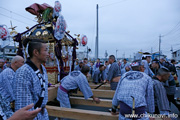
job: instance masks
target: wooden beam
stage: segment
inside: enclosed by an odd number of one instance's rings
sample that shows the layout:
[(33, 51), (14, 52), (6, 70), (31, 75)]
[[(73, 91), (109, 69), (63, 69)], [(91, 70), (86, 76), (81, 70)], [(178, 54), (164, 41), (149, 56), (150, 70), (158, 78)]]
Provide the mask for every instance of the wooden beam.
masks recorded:
[[(114, 95), (114, 92), (116, 91), (108, 90), (104, 90), (92, 89), (94, 96), (104, 98), (111, 98), (112, 99)], [(54, 87), (52, 87), (48, 88), (48, 102), (51, 101), (53, 101), (57, 96), (57, 90), (59, 86), (59, 84), (58, 84)], [(76, 96), (83, 96), (83, 95), (79, 90), (77, 94), (72, 93), (74, 94), (71, 95)]]
[[(97, 97), (104, 98), (111, 98), (112, 99), (114, 95), (115, 91), (111, 90), (104, 90), (92, 89), (93, 95)], [(70, 95), (77, 96), (83, 96), (82, 92), (78, 91), (77, 94), (73, 93)]]
[(72, 119), (85, 120), (118, 120), (118, 115), (111, 115), (111, 113), (107, 112), (92, 111), (90, 110), (84, 110), (69, 108), (64, 108), (52, 106), (48, 106), (48, 105), (46, 106), (49, 116), (52, 116), (62, 118), (68, 118)]
[(94, 102), (92, 98), (90, 98), (87, 100), (86, 100), (82, 97), (70, 97), (70, 103), (72, 104), (83, 105), (94, 106), (103, 107), (107, 107), (111, 108), (112, 106), (112, 100), (109, 100), (101, 99), (101, 102), (98, 104), (95, 103), (97, 102)]
[(53, 101), (57, 96), (57, 90), (59, 86), (59, 84), (57, 84), (53, 87), (49, 87), (48, 90), (48, 102), (51, 101)]

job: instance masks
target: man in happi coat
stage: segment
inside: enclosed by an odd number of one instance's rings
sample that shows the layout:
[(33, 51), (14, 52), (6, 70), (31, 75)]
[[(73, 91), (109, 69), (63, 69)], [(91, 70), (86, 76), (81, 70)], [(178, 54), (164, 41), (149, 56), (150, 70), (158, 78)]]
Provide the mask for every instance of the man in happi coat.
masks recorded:
[(129, 116), (126, 116), (132, 114), (132, 110), (136, 111), (133, 113), (138, 115), (135, 119), (140, 118), (137, 120), (149, 120), (149, 118), (140, 115), (146, 115), (148, 111), (148, 113), (153, 113), (154, 111), (154, 95), (153, 84), (152, 80), (148, 75), (143, 72), (140, 72), (143, 66), (142, 61), (140, 60), (136, 60), (131, 64), (132, 70), (132, 71), (127, 72), (123, 75), (122, 76), (119, 82), (115, 93), (113, 98), (112, 105), (113, 105), (112, 110), (112, 114), (116, 113), (116, 109), (118, 105), (120, 105), (119, 120), (131, 120), (133, 119), (131, 115), (131, 119)]
[(15, 71), (24, 64), (24, 58), (23, 58), (20, 56), (15, 56), (11, 61), (11, 66), (8, 68), (7, 68), (0, 73), (0, 79), (1, 77), (0, 81), (1, 85), (0, 83), (0, 92), (1, 94), (7, 101), (12, 102), (15, 100), (13, 90), (13, 83), (15, 75)]
[(111, 90), (116, 90), (117, 85), (119, 80), (120, 80), (120, 75), (121, 75), (119, 66), (117, 62), (115, 60), (115, 56), (114, 55), (110, 55), (109, 58), (109, 62), (111, 65), (109, 69), (108, 74), (106, 80), (103, 81), (105, 82), (109, 82), (111, 87)]
[(25, 39), (23, 42), (23, 43), (26, 48), (26, 46), (28, 47), (28, 51), (29, 57), (24, 65), (16, 71), (15, 82), (15, 111), (16, 111), (23, 107), (32, 103), (34, 103), (34, 107), (31, 109), (29, 110), (33, 110), (37, 108), (41, 108), (41, 112), (38, 114), (36, 118), (33, 119), (38, 120), (47, 120), (49, 119), (47, 109), (46, 111), (45, 105), (47, 104), (48, 98), (48, 78), (47, 73), (45, 67), (41, 64), (45, 63), (49, 55), (48, 54), (48, 47), (46, 43), (42, 40), (36, 39)]
[(100, 58), (97, 58), (97, 59), (95, 63), (93, 68), (95, 72), (99, 67), (100, 65)]
[(147, 52), (143, 54), (145, 55), (142, 56), (142, 61), (144, 65), (145, 70), (144, 71), (145, 73), (151, 77), (155, 76), (154, 75), (154, 74), (151, 70), (149, 66), (149, 64), (151, 61), (151, 57), (150, 53)]
[(82, 65), (83, 67), (83, 62), (80, 62), (79, 65), (76, 66), (74, 70), (79, 71), (81, 71)]
[(0, 59), (0, 73), (5, 69), (4, 66), (5, 62), (4, 59)]
[(105, 71), (104, 69), (105, 75), (105, 80), (107, 77), (110, 66), (109, 61), (105, 61)]
[(129, 67), (130, 66), (128, 62), (127, 64), (127, 59), (123, 59), (123, 63), (120, 65), (121, 75), (123, 75), (126, 71), (126, 67)]
[(93, 98), (93, 102), (94, 100), (97, 104), (98, 103), (101, 101), (98, 98), (94, 97), (90, 87), (89, 85), (86, 77), (89, 71), (89, 67), (85, 65), (83, 66), (81, 71), (72, 71), (69, 75), (65, 77), (61, 80), (61, 84), (59, 88), (58, 89), (57, 95), (57, 99), (60, 103), (60, 107), (71, 108), (70, 102), (69, 99), (69, 95), (68, 95), (70, 91), (75, 89), (79, 88), (80, 90), (83, 94), (86, 100), (87, 99), (91, 97)]
[(105, 76), (104, 65), (101, 63), (99, 67), (94, 73), (93, 77), (93, 81), (95, 84), (100, 83), (100, 82), (105, 80), (106, 74)]
[(34, 118), (41, 110), (41, 108), (37, 109), (33, 111), (27, 111), (33, 107), (33, 104), (31, 104), (22, 108), (14, 113), (13, 112), (11, 108), (10, 109), (10, 105), (9, 101), (7, 101), (0, 93), (0, 120), (29, 120)]
[[(163, 82), (162, 83), (166, 90), (166, 92), (168, 99), (169, 102), (174, 104), (178, 109), (180, 112), (180, 105), (178, 104), (177, 103), (174, 98), (176, 91), (176, 86), (174, 78), (170, 73), (170, 75), (167, 81)], [(155, 59), (152, 61), (152, 66), (151, 64), (152, 68), (152, 72), (153, 71), (156, 76), (157, 74), (159, 69), (162, 68), (167, 68), (161, 65), (159, 60)]]
[(163, 82), (167, 81), (170, 75), (169, 70), (165, 68), (160, 68), (158, 71), (156, 76), (154, 77), (153, 78), (154, 93), (155, 97), (155, 114), (157, 114), (168, 115), (170, 111), (169, 103), (166, 93), (166, 91), (162, 83)]

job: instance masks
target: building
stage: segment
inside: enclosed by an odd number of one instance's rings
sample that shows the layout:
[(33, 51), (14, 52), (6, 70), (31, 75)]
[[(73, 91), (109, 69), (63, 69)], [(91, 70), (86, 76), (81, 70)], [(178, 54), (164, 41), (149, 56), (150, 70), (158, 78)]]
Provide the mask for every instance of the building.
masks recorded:
[(8, 59), (6, 58), (12, 59), (15, 55), (16, 57), (17, 48), (14, 46), (7, 46), (3, 48), (2, 48), (0, 44), (0, 58), (1, 58)]
[(178, 62), (180, 62), (180, 49), (178, 50), (177, 50), (173, 52), (172, 53), (172, 58), (176, 60)]

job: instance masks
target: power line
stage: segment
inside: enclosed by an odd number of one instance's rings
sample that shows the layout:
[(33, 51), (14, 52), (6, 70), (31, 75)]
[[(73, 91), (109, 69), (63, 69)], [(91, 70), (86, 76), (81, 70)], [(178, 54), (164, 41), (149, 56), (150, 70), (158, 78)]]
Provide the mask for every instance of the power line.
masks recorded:
[(101, 8), (109, 6), (120, 3), (127, 1), (128, 0), (123, 0), (116, 2), (102, 6), (98, 7)]
[(30, 24), (19, 20), (14, 18), (12, 18), (8, 16), (1, 13), (0, 14), (1, 15), (14, 20), (18, 22), (23, 23), (27, 25), (33, 26), (31, 25)]
[(17, 13), (13, 12), (12, 11), (2, 7), (0, 7), (0, 8), (10, 12), (11, 13), (15, 14), (24, 18), (30, 20), (34, 22), (36, 22), (36, 21), (24, 16)]
[(166, 35), (173, 34), (171, 33), (175, 30), (177, 31), (174, 32), (179, 31), (177, 30), (175, 29), (179, 27), (180, 27), (180, 21), (173, 27), (174, 28), (170, 30), (170, 31), (163, 35), (164, 36), (168, 36)]

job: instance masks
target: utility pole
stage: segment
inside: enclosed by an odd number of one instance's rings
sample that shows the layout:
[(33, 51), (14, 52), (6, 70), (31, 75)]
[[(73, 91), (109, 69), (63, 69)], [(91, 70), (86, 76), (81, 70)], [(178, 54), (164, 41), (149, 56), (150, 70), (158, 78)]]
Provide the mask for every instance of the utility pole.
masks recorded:
[(151, 55), (153, 52), (153, 48), (151, 46)]
[(97, 19), (96, 24), (97, 22), (96, 29), (96, 36), (95, 49), (95, 57), (97, 60), (98, 56), (98, 7), (99, 9), (98, 5), (98, 3), (96, 7), (97, 11), (97, 17), (96, 21)]
[(160, 60), (161, 48), (161, 38), (162, 36), (160, 34), (159, 39), (159, 60)]
[(170, 49), (172, 57), (173, 59), (173, 48), (171, 44), (171, 51)]
[(116, 49), (116, 58), (117, 60), (117, 55), (118, 49)]
[(107, 61), (107, 55), (108, 57), (107, 49), (105, 52), (105, 57)]

